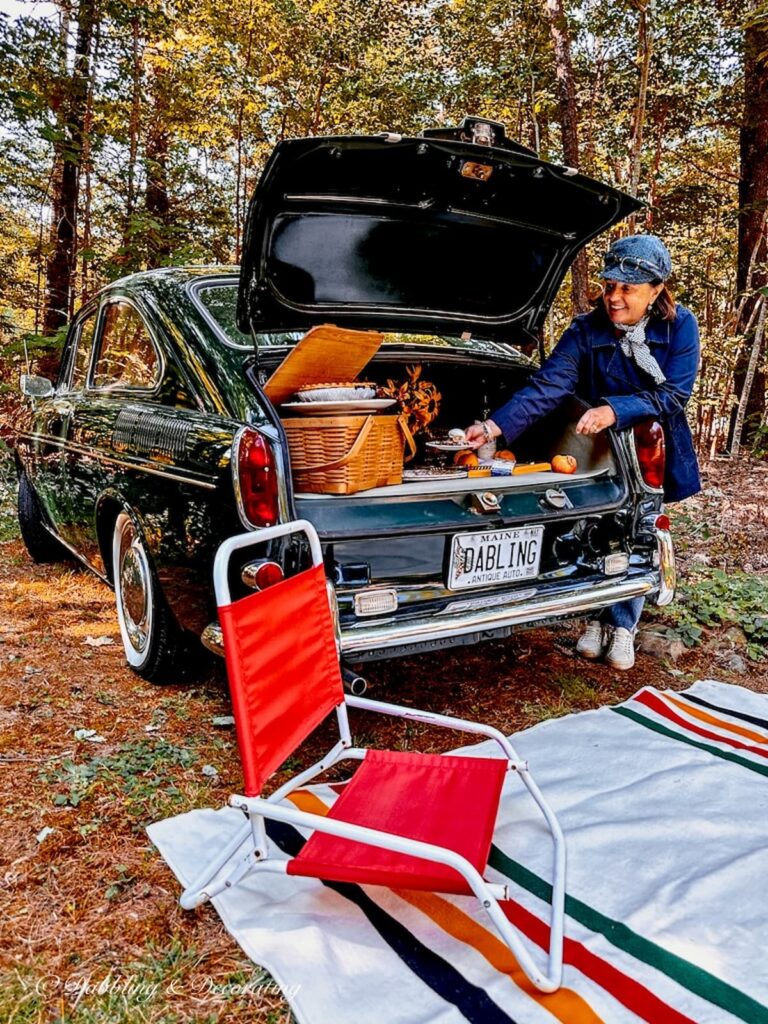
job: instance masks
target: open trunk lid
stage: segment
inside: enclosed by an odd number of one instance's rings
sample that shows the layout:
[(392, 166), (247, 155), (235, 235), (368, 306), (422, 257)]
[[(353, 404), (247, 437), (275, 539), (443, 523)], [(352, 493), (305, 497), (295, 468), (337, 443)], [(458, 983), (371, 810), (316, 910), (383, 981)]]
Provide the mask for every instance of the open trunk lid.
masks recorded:
[(418, 139), (392, 135), (313, 138), (282, 141), (274, 150), (250, 204), (239, 287), (238, 322), (241, 331), (290, 330), (330, 322), (341, 326), (457, 335), (467, 331), (500, 341), (514, 341), (539, 329), (560, 284), (575, 255), (588, 241), (640, 207), (638, 200), (565, 167), (552, 164), (505, 140), (497, 127), (493, 146), (466, 140), (467, 131), (446, 129)]

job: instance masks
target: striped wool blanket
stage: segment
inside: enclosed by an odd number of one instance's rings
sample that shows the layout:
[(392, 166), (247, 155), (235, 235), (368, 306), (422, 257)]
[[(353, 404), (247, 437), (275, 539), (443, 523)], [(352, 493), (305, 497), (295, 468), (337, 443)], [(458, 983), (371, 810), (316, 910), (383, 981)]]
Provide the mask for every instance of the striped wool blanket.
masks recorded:
[[(513, 737), (555, 810), (569, 842), (564, 987), (549, 996), (533, 990), (472, 899), (272, 876), (254, 877), (214, 901), (225, 927), (252, 959), (270, 971), (286, 993), (299, 1022), (357, 1024), (362, 1019), (389, 1024), (536, 1024), (555, 1020), (570, 1024), (617, 1024), (640, 1020), (656, 1024), (768, 1022), (768, 697), (715, 681), (700, 681), (681, 694), (644, 688), (623, 704), (545, 722)], [(507, 783), (491, 854), (489, 878), (511, 880), (511, 916), (533, 949), (545, 947), (550, 847), (531, 801), (513, 776)], [(181, 882), (185, 884), (243, 820), (238, 811), (197, 810), (153, 825), (149, 834)], [(323, 812), (337, 796), (333, 786), (318, 786), (295, 795), (295, 804)], [(271, 837), (282, 851), (295, 852), (305, 839), (287, 826), (272, 826)], [(466, 753), (496, 754), (493, 744), (466, 749)]]

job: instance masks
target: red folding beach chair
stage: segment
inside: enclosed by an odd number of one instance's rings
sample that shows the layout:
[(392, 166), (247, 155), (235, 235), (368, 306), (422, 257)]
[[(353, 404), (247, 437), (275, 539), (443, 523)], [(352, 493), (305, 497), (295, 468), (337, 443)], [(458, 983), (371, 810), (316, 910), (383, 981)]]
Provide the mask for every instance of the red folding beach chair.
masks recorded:
[[(215, 559), (214, 576), (239, 746), (245, 781), (245, 794), (230, 797), (230, 805), (244, 812), (245, 824), (182, 895), (180, 904), (189, 910), (240, 882), (252, 870), (314, 877), (324, 880), (475, 896), (535, 987), (549, 993), (561, 985), (565, 870), (565, 843), (558, 822), (514, 748), (501, 732), (486, 725), (344, 694), (320, 543), (313, 526), (304, 520), (233, 537), (222, 544)], [(483, 879), (503, 784), (509, 772), (520, 779), (538, 806), (553, 838), (553, 882), (547, 970), (540, 970), (498, 903), (509, 898), (506, 885)], [(347, 713), (348, 706), (492, 738), (502, 750), (499, 757), (440, 755), (353, 748)], [(314, 566), (268, 588), (231, 602), (228, 575), (232, 552), (298, 531), (308, 534)], [(332, 711), (336, 714), (340, 739), (322, 759), (266, 797), (260, 795), (268, 778)], [(344, 758), (361, 762), (326, 817), (314, 814), (281, 803), (292, 792)], [(265, 818), (314, 831), (297, 856), (288, 860), (273, 857), (266, 835)]]

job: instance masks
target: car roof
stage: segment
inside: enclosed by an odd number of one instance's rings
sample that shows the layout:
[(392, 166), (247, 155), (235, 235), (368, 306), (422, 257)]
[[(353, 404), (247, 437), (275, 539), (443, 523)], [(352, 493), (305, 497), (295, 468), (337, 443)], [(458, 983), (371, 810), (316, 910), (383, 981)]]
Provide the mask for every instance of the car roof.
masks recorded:
[(127, 286), (146, 285), (151, 286), (156, 283), (169, 281), (184, 285), (201, 278), (219, 277), (223, 278), (230, 277), (238, 279), (240, 270), (237, 265), (212, 264), (206, 265), (171, 266), (134, 272), (112, 281), (102, 287), (93, 297), (97, 297), (107, 291), (121, 290)]

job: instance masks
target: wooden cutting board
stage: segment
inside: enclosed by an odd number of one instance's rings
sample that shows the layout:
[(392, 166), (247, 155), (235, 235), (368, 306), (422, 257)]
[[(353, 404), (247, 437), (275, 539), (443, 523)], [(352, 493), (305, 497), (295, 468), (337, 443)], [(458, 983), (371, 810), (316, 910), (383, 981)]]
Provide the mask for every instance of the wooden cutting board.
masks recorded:
[(270, 377), (264, 388), (265, 393), (273, 404), (278, 405), (289, 400), (302, 385), (353, 381), (378, 350), (383, 341), (383, 333), (373, 331), (360, 331), (341, 328), (331, 325), (319, 325), (309, 330)]
[(534, 473), (551, 471), (551, 464), (547, 462), (540, 463), (517, 464), (514, 468), (512, 472), (513, 475), (521, 475), (529, 473)]

